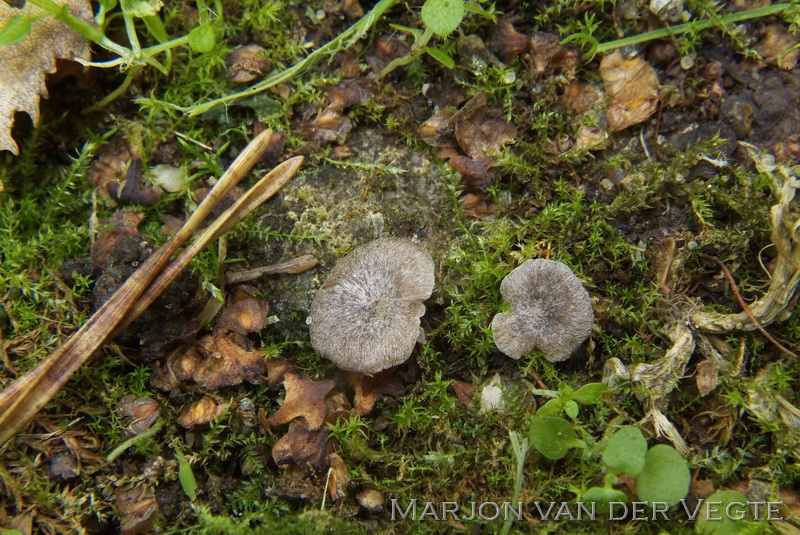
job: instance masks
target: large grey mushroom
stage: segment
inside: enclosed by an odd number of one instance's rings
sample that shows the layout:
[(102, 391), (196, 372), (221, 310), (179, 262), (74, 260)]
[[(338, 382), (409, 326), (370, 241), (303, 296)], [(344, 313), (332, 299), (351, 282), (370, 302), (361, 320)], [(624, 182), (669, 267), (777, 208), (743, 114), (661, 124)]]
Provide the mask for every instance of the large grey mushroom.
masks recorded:
[(491, 323), (495, 343), (499, 350), (516, 360), (536, 348), (540, 349), (550, 362), (564, 361), (590, 335), (594, 319), (590, 297), (578, 277), (564, 263), (544, 259), (526, 260), (502, 281), (500, 290), (504, 300), (510, 304), (512, 313), (498, 313)]
[(312, 303), (309, 319), (312, 346), (322, 356), (331, 360), (341, 369), (366, 373), (374, 373), (404, 362), (409, 358), (420, 335), (420, 318), (425, 312), (424, 300), (430, 297), (434, 286), (434, 263), (428, 251), (408, 240), (400, 238), (384, 238), (359, 246), (337, 263)]

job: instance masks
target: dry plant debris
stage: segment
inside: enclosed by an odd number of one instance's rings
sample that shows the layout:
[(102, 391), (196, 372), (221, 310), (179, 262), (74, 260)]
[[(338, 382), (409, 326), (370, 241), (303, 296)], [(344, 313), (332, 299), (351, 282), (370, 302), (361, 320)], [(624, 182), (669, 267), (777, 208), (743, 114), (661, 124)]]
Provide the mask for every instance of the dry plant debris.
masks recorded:
[(184, 407), (180, 412), (178, 422), (181, 426), (188, 429), (206, 425), (226, 412), (229, 408), (229, 404), (225, 403), (220, 404), (210, 396), (205, 396), (199, 400)]
[[(39, 98), (47, 98), (48, 92), (45, 83), (45, 75), (56, 71), (56, 60), (60, 58), (90, 60), (90, 52), (87, 40), (50, 15), (33, 22), (31, 32), (25, 39), (0, 49), (0, 78), (3, 82), (0, 86), (0, 150), (6, 150), (18, 155), (19, 148), (11, 136), (11, 131), (15, 112), (23, 111), (29, 114), (35, 127), (39, 120)], [(7, 2), (0, 2), (0, 29), (14, 16), (32, 17), (44, 13), (41, 9), (28, 2), (21, 8), (12, 8)], [(63, 1), (55, 0), (59, 5), (67, 5), (71, 13), (94, 25), (93, 10), (88, 0), (75, 0)]]
[(617, 131), (623, 130), (628, 127), (643, 122), (653, 115), (657, 108), (659, 91), (659, 81), (656, 72), (645, 60), (641, 55), (626, 60), (618, 49), (601, 60), (599, 72), (604, 82), (606, 92), (611, 100), (605, 115), (610, 127)]
[(328, 412), (328, 408), (325, 403), (325, 399), (336, 384), (332, 380), (320, 381), (314, 381), (306, 377), (291, 373), (286, 373), (283, 383), (287, 393), (278, 411), (268, 419), (268, 424), (274, 427), (283, 425), (297, 418), (302, 418), (309, 429), (318, 429), (323, 426)]

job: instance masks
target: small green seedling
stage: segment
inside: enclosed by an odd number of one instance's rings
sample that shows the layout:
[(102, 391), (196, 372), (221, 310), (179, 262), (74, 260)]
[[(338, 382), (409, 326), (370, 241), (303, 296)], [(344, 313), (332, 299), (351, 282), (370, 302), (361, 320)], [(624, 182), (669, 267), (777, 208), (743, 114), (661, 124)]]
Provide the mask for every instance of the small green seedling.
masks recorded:
[(559, 417), (545, 417), (535, 416), (531, 421), (528, 438), (529, 443), (533, 445), (542, 455), (551, 460), (557, 460), (563, 458), (572, 447), (586, 448), (586, 443), (577, 437), (572, 424), (568, 421)]
[(568, 386), (563, 386), (559, 391), (539, 390), (534, 390), (533, 394), (548, 396), (554, 398), (547, 402), (537, 411), (536, 416), (556, 417), (565, 414), (574, 420), (579, 414), (579, 405), (586, 405), (597, 404), (602, 400), (602, 396), (608, 391), (608, 386), (603, 383), (589, 383), (576, 390)]
[(648, 449), (646, 440), (639, 429), (634, 426), (626, 426), (617, 431), (610, 439), (602, 456), (603, 461), (607, 468), (604, 487), (591, 487), (582, 498), (586, 502), (595, 502), (601, 506), (597, 510), (603, 510), (604, 504), (611, 502), (627, 502), (625, 494), (612, 488), (618, 481), (618, 474), (628, 474), (636, 478), (637, 493), (640, 500), (652, 503), (656, 502), (665, 503), (670, 507), (676, 505), (687, 495), (691, 478), (687, 462), (680, 453), (671, 446), (660, 444)]
[(182, 488), (190, 501), (195, 501), (197, 497), (196, 490), (198, 486), (192, 470), (187, 458), (180, 450), (176, 448), (175, 453), (179, 463), (178, 477)]

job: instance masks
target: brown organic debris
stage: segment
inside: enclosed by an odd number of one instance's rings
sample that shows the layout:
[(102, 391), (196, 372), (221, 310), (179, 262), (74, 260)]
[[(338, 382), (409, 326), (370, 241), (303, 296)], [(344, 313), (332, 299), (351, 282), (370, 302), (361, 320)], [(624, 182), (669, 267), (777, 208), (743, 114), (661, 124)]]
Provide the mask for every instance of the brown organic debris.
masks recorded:
[(793, 69), (797, 64), (800, 53), (800, 48), (797, 47), (799, 40), (782, 25), (774, 24), (767, 27), (763, 37), (755, 48), (768, 63), (776, 64), (781, 68), (787, 70)]
[(335, 501), (347, 497), (347, 488), (350, 482), (349, 474), (344, 460), (337, 453), (331, 453), (329, 457), (330, 468), (328, 472), (326, 484), (327, 486), (328, 496), (331, 501)]
[(372, 95), (367, 88), (365, 80), (347, 80), (328, 89), (325, 95), (326, 105), (309, 124), (303, 126), (300, 131), (304, 138), (313, 141), (344, 143), (353, 125), (349, 118), (343, 115), (346, 109), (364, 102)]
[(454, 136), (454, 122), (455, 110), (449, 107), (441, 109), (420, 125), (417, 132), (426, 144), (435, 147), (456, 147), (457, 143)]
[(244, 292), (236, 291), (233, 297), (233, 302), (224, 307), (220, 315), (216, 328), (219, 330), (229, 330), (239, 334), (244, 335), (260, 331), (266, 326), (269, 309), (269, 305), (266, 301), (252, 297)]
[(474, 96), (457, 114), (455, 118), (454, 132), (459, 146), (470, 158), (480, 160), (498, 151), (505, 145), (514, 140), (518, 135), (516, 127), (505, 119), (503, 110), (499, 107), (487, 105), (488, 95), (482, 90)]
[(226, 273), (226, 282), (230, 284), (240, 282), (253, 280), (265, 275), (284, 274), (300, 274), (314, 267), (318, 264), (318, 260), (312, 255), (303, 255), (280, 263), (242, 271)]
[(572, 76), (580, 66), (580, 58), (578, 50), (574, 46), (560, 44), (560, 38), (552, 33), (535, 32), (530, 38), (531, 71), (536, 79), (558, 73)]
[(161, 410), (159, 404), (153, 398), (146, 396), (137, 397), (133, 395), (127, 395), (120, 399), (117, 403), (115, 411), (118, 416), (127, 422), (126, 429), (133, 435), (137, 435), (147, 430), (154, 424), (161, 414)]
[(196, 352), (187, 354), (193, 359), (193, 367), (191, 377), (197, 383), (207, 388), (217, 388), (238, 385), (245, 381), (255, 384), (263, 383), (266, 367), (263, 355), (259, 352), (245, 350), (227, 336), (224, 331), (213, 335), (208, 335), (200, 339), (196, 345)]
[(195, 427), (206, 425), (226, 412), (229, 406), (228, 404), (218, 404), (212, 397), (206, 396), (198, 401), (186, 406), (181, 410), (178, 421), (181, 426), (188, 429)]
[(284, 380), (284, 386), (287, 391), (283, 402), (279, 409), (267, 421), (271, 427), (281, 426), (297, 418), (303, 418), (309, 429), (317, 429), (323, 426), (327, 413), (325, 398), (334, 386), (334, 382), (330, 380), (320, 381), (314, 381), (306, 377), (292, 373), (286, 373)]
[(245, 83), (250, 82), (262, 76), (271, 70), (273, 65), (271, 60), (266, 57), (266, 49), (256, 44), (249, 44), (240, 47), (232, 51), (227, 57), (225, 61), (228, 72), (228, 77), (233, 81), (239, 83)]
[(100, 222), (102, 230), (92, 245), (91, 254), (94, 266), (102, 270), (107, 270), (109, 266), (110, 255), (112, 249), (121, 236), (133, 236), (138, 234), (137, 230), (139, 225), (145, 217), (144, 213), (127, 209), (115, 211), (110, 220), (104, 220)]
[(149, 188), (144, 185), (142, 163), (140, 158), (135, 157), (129, 162), (123, 182), (120, 185), (113, 181), (108, 183), (106, 187), (109, 196), (121, 205), (132, 205), (153, 206), (162, 196), (161, 190), (153, 188)]
[(120, 487), (116, 493), (116, 503), (121, 521), (119, 529), (121, 534), (126, 535), (149, 532), (154, 521), (160, 513), (153, 489), (149, 484), (140, 483), (132, 488), (124, 490)]
[(211, 212), (217, 203), (246, 173), (256, 162), (269, 142), (272, 132), (266, 131), (254, 139), (241, 153), (215, 185), (215, 189), (190, 217), (183, 228), (145, 261), (92, 317), (61, 346), (0, 393), (0, 444), (4, 443), (44, 407), (83, 363), (109, 339), (122, 331), (144, 312), (184, 269), (193, 257), (226, 232), (279, 190), (298, 170), (303, 161), (302, 157), (293, 158), (279, 165), (260, 180), (227, 212), (209, 224), (174, 260), (170, 260), (195, 232)]
[(346, 381), (350, 385), (354, 392), (353, 407), (355, 412), (361, 416), (365, 416), (371, 413), (379, 399), (385, 395), (396, 396), (400, 396), (405, 393), (405, 389), (401, 382), (389, 371), (383, 371), (371, 376), (355, 372), (346, 374)]
[(617, 49), (601, 61), (599, 72), (604, 82), (606, 92), (611, 100), (605, 115), (610, 126), (615, 130), (619, 131), (636, 124), (643, 122), (655, 113), (657, 107), (659, 91), (659, 81), (655, 71), (640, 55), (630, 59), (625, 59)]
[(292, 422), (289, 426), (288, 432), (274, 443), (272, 450), (272, 456), (276, 465), (280, 466), (288, 464), (292, 464), (308, 475), (321, 474), (328, 470), (330, 463), (330, 444), (326, 441), (330, 431), (328, 427), (315, 430), (310, 430), (299, 422)]
[(374, 489), (364, 489), (356, 495), (356, 499), (361, 507), (374, 514), (380, 513), (382, 511), (385, 498), (383, 494), (379, 491)]
[(508, 19), (500, 19), (488, 44), (489, 49), (496, 54), (507, 64), (513, 62), (516, 57), (527, 52), (531, 45), (531, 41), (530, 37), (516, 31), (511, 23)]

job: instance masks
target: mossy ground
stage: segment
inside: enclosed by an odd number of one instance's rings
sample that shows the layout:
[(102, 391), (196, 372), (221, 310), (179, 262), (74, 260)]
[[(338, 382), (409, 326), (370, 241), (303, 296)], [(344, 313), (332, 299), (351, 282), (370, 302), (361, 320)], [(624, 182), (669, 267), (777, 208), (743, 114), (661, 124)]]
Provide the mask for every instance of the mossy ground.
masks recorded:
[[(347, 141), (359, 154), (344, 161), (332, 157), (329, 147), (310, 144), (297, 133), (304, 114), (320, 105), (325, 89), (342, 79), (336, 64), (321, 64), (291, 82), (293, 92), (189, 119), (167, 103), (184, 106), (235, 90), (225, 75), (225, 56), (236, 44), (266, 42), (276, 69), (288, 68), (303, 55), (307, 42), (317, 46), (343, 31), (349, 21), (340, 15), (318, 18), (323, 5), (243, 0), (225, 4), (222, 40), (210, 54), (176, 51), (170, 76), (145, 70), (126, 94), (105, 109), (78, 120), (67, 119), (103, 96), (112, 76), (104, 72), (95, 91), (76, 103), (68, 85), (54, 88), (38, 128), (17, 127), (22, 156), (0, 155), (0, 244), (3, 248), (0, 269), (0, 383), (4, 388), (65, 340), (89, 316), (93, 281), (85, 277), (66, 283), (59, 271), (66, 259), (87, 257), (96, 229), (89, 223), (114, 211), (96, 198), (86, 180), (87, 168), (102, 144), (124, 132), (148, 162), (156, 145), (176, 132), (211, 147), (211, 152), (183, 142), (182, 162), (201, 180), (220, 173), (250, 138), (254, 120), (288, 133), (287, 152), (304, 153), (309, 160), (297, 178), (273, 201), (229, 234), (227, 260), (259, 266), (310, 251), (323, 260), (319, 268), (298, 276), (286, 275), (255, 283), (279, 321), (259, 337), (266, 356), (290, 358), (304, 374), (323, 379), (334, 367), (313, 353), (303, 324), (311, 298), (335, 260), (359, 243), (388, 234), (422, 238), (437, 258), (437, 284), (426, 314), (428, 340), (411, 357), (417, 378), (400, 398), (384, 397), (368, 417), (354, 415), (331, 427), (352, 482), (348, 498), (321, 506), (322, 479), (304, 482), (311, 500), (288, 488), (268, 454), (279, 435), (248, 431), (233, 409), (204, 430), (188, 432), (176, 424), (179, 404), (150, 386), (151, 366), (130, 362), (125, 349), (110, 343), (79, 371), (28, 429), (0, 450), (0, 526), (16, 515), (33, 514), (35, 531), (113, 533), (120, 527), (115, 492), (145, 480), (147, 464), (159, 456), (164, 464), (156, 486), (161, 515), (153, 528), (162, 533), (379, 533), (500, 532), (502, 521), (391, 521), (389, 512), (367, 513), (355, 502), (356, 491), (370, 487), (399, 502), (505, 502), (512, 498), (517, 467), (508, 432), (526, 433), (535, 405), (529, 391), (541, 380), (552, 390), (600, 381), (605, 361), (615, 357), (627, 365), (660, 360), (671, 345), (666, 326), (688, 304), (730, 313), (740, 308), (719, 269), (693, 253), (715, 254), (729, 266), (746, 300), (758, 298), (770, 282), (762, 267), (772, 259), (769, 210), (774, 201), (768, 180), (743, 157), (725, 153), (725, 139), (711, 135), (680, 149), (669, 141), (681, 124), (703, 123), (700, 73), (693, 69), (662, 81), (676, 97), (664, 105), (677, 123), (663, 127), (657, 120), (614, 135), (605, 150), (551, 152), (551, 142), (597, 124), (603, 109), (578, 116), (560, 104), (569, 80), (560, 74), (535, 81), (524, 62), (449, 72), (428, 56), (386, 77), (370, 100), (346, 113), (355, 125)], [(794, 405), (800, 364), (777, 351), (757, 332), (736, 331), (725, 336), (734, 373), (722, 373), (713, 392), (701, 398), (691, 375), (664, 399), (663, 411), (692, 449), (687, 459), (697, 479), (724, 488), (758, 483), (769, 500), (800, 484), (796, 430), (774, 414), (778, 396)], [(552, 365), (539, 352), (515, 362), (496, 351), (492, 341), (490, 319), (502, 308), (499, 281), (525, 259), (545, 256), (566, 263), (581, 277), (593, 299), (597, 319), (592, 337), (569, 361)], [(469, 96), (483, 89), (521, 133), (497, 155), (502, 177), (486, 194), (497, 213), (486, 221), (466, 217), (459, 206), (459, 179), (416, 134), (416, 127), (433, 113), (422, 86), (445, 81)], [(599, 456), (575, 451), (555, 463), (531, 450), (526, 458), (521, 498), (526, 503), (572, 501), (604, 477)], [(615, 17), (615, 2), (496, 3), (494, 10), (518, 15), (526, 31), (578, 31), (588, 9), (605, 22), (595, 34), (600, 41), (614, 39), (614, 28), (635, 29)], [(600, 443), (615, 426), (640, 422), (648, 393), (622, 382), (598, 405), (583, 407), (573, 423), (582, 435)], [(166, 427), (110, 464), (103, 458), (128, 437), (115, 413), (116, 402), (127, 394), (152, 396), (160, 402)], [(544, 521), (533, 514), (513, 526), (521, 533), (694, 532), (695, 526), (677, 512), (669, 522)], [(701, 65), (706, 54), (739, 63), (765, 21), (752, 21), (741, 34), (706, 33), (678, 38), (677, 47)], [(485, 413), (458, 400), (453, 380), (479, 386), (498, 372), (513, 385), (504, 409)], [(179, 204), (195, 202), (188, 187), (147, 209), (141, 229), (159, 243), (165, 241), (159, 218)], [(222, 400), (248, 399), (274, 413), (280, 391), (244, 385), (213, 392)], [(418, 26), (417, 9), (397, 6), (353, 52), (360, 59), (391, 23)], [(85, 462), (77, 478), (64, 483), (50, 474), (54, 453), (65, 451), (69, 449)], [(191, 504), (178, 483), (177, 450), (185, 452), (199, 485), (199, 498)], [(800, 348), (800, 320), (794, 312), (768, 330), (787, 347)], [(196, 277), (218, 288), (218, 249), (211, 248), (192, 263)], [(193, 25), (185, 4), (167, 2), (163, 17), (170, 32), (180, 36)], [(469, 15), (460, 30), (488, 41), (495, 23), (489, 17)], [(684, 7), (709, 18), (719, 15), (719, 3), (694, 0)], [(596, 60), (581, 67), (578, 78), (599, 85)], [(627, 185), (601, 186), (602, 179), (620, 173)], [(180, 403), (201, 398), (201, 388), (189, 387)], [(699, 173), (698, 164), (712, 160), (721, 164)], [(667, 273), (667, 257), (680, 261)]]

